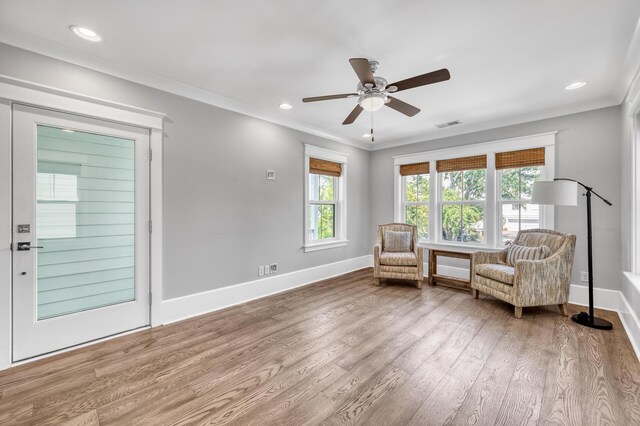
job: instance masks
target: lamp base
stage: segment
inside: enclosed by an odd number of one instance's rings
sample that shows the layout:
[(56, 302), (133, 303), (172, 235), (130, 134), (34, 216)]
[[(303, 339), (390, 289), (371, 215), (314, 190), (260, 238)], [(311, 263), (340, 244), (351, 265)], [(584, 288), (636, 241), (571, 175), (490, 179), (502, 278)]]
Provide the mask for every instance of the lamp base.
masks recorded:
[(572, 315), (572, 320), (577, 323), (591, 328), (606, 330), (611, 330), (613, 327), (612, 323), (606, 320), (596, 317), (590, 318), (589, 314), (585, 312), (580, 312), (582, 313)]

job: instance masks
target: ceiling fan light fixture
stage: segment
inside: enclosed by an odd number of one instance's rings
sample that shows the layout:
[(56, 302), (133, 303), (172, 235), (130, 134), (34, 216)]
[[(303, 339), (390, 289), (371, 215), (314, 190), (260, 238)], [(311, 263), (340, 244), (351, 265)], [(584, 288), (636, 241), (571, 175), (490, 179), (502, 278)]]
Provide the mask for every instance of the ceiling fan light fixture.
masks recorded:
[(367, 111), (376, 111), (383, 107), (387, 100), (386, 95), (378, 93), (372, 93), (361, 96), (359, 103), (362, 108)]

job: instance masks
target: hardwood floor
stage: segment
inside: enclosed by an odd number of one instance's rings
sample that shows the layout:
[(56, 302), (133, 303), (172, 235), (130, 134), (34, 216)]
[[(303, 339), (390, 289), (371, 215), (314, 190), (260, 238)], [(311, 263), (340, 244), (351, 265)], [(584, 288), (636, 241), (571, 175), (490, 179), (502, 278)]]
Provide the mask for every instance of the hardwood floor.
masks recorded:
[[(559, 314), (558, 307), (525, 308), (522, 319), (515, 319), (511, 306), (483, 294), (477, 301), (468, 293), (436, 286), (417, 290), (412, 283), (385, 281), (382, 287), (374, 286), (370, 268), (294, 290), (159, 328), (147, 330), (0, 372), (0, 424), (139, 424), (146, 425), (177, 424), (294, 425), (318, 424), (417, 425), (463, 424), (492, 425), (558, 424), (565, 425), (640, 425), (640, 366), (615, 312), (599, 311), (598, 315), (615, 323), (613, 332), (586, 329)], [(569, 305), (570, 315), (580, 308)]]

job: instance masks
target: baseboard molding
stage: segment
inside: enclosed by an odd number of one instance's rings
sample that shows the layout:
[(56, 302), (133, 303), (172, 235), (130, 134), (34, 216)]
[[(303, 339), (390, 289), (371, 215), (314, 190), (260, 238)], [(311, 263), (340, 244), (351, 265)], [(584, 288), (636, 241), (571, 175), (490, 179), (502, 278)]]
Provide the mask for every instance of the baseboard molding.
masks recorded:
[(368, 267), (373, 266), (373, 255), (367, 255), (359, 257), (306, 269), (269, 277), (244, 283), (232, 285), (208, 291), (167, 300), (162, 302), (162, 321), (164, 325), (189, 318), (286, 291), (318, 281)]
[[(594, 307), (597, 308), (619, 312), (621, 292), (620, 291), (597, 288), (594, 287)], [(583, 285), (571, 284), (569, 296), (569, 303), (585, 306), (589, 305), (588, 287)]]

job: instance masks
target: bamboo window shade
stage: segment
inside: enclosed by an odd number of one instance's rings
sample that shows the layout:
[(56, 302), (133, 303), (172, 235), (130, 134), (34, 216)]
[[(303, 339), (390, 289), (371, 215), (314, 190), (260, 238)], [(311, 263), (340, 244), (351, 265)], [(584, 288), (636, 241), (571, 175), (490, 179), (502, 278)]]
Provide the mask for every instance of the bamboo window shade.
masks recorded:
[(400, 166), (400, 176), (414, 175), (425, 174), (429, 174), (430, 170), (430, 164), (428, 161), (423, 163), (406, 164)]
[(514, 151), (498, 153), (495, 153), (496, 169), (500, 170), (501, 169), (540, 166), (545, 165), (545, 148), (537, 148)]
[(450, 172), (457, 171), (478, 169), (482, 169), (487, 167), (487, 155), (477, 155), (479, 156), (474, 156), (451, 159), (443, 160), (438, 160), (436, 164), (436, 168), (438, 172)]
[(315, 158), (310, 158), (309, 169), (309, 173), (338, 177), (341, 176), (342, 168), (341, 163), (334, 162)]

